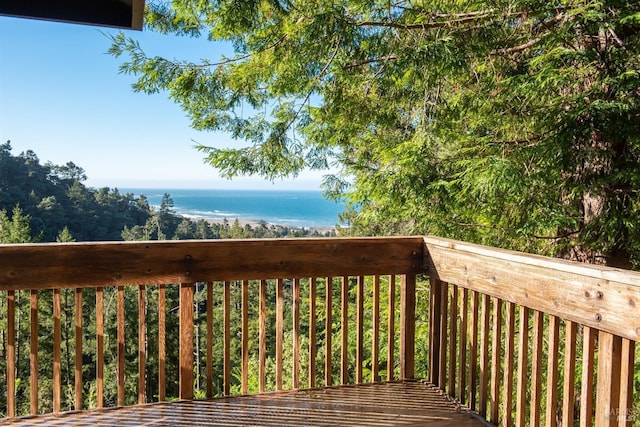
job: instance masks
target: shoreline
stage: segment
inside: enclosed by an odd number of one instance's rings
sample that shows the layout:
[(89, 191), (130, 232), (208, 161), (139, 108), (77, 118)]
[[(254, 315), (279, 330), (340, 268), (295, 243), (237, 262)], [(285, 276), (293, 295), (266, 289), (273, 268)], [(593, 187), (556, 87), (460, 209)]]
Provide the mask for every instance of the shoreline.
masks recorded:
[(304, 229), (306, 230), (317, 231), (321, 233), (330, 232), (337, 232), (337, 226), (298, 226), (283, 224), (276, 224), (261, 220), (255, 220), (243, 218), (232, 218), (234, 219), (226, 218), (189, 218), (195, 220), (203, 219), (210, 224), (224, 224), (225, 219), (230, 226), (237, 220), (242, 227), (248, 225), (253, 228), (260, 227), (263, 223), (268, 227), (280, 227), (299, 230)]

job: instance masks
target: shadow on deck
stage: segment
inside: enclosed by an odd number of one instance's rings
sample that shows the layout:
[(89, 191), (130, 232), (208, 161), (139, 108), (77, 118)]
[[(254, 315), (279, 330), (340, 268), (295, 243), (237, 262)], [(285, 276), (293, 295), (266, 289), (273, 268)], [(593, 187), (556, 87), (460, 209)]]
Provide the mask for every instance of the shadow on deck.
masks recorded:
[(416, 381), (335, 387), (323, 389), (277, 392), (248, 396), (230, 397), (199, 401), (166, 402), (119, 408), (14, 419), (11, 425), (120, 426), (148, 425), (159, 426), (230, 426), (234, 425), (287, 426), (377, 426), (426, 425), (438, 427), (451, 426), (487, 426), (488, 424), (464, 407), (449, 398), (429, 383)]

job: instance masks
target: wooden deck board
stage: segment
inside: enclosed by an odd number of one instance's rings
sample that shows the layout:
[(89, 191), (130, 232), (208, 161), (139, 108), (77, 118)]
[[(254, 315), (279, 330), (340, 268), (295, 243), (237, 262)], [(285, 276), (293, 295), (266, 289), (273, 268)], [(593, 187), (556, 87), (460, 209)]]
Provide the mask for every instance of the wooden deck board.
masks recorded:
[(399, 382), (391, 383), (344, 386), (325, 389), (294, 391), (196, 401), (165, 402), (120, 408), (7, 420), (13, 425), (90, 426), (189, 426), (234, 426), (243, 425), (266, 426), (284, 425), (293, 426), (408, 426), (428, 425), (437, 427), (456, 426), (487, 426), (488, 424), (462, 406), (448, 398), (432, 385), (422, 382)]

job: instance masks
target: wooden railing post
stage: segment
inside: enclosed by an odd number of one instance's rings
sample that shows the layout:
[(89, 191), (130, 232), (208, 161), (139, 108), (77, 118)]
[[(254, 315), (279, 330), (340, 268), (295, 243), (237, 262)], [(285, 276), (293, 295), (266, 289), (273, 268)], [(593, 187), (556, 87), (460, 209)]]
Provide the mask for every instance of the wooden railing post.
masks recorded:
[(401, 313), (400, 358), (401, 379), (414, 379), (415, 350), (415, 321), (416, 285), (416, 276), (413, 274), (406, 274), (402, 276), (401, 293)]
[(179, 302), (180, 311), (179, 323), (180, 329), (180, 336), (179, 377), (179, 398), (185, 400), (194, 399), (193, 386), (194, 346), (193, 340), (194, 328), (194, 287), (193, 283), (180, 283), (180, 304)]
[(598, 367), (597, 380), (596, 403), (596, 410), (595, 427), (601, 427), (618, 425), (618, 421), (620, 397), (620, 376), (622, 344), (622, 338), (606, 332), (600, 331), (598, 335)]
[(440, 357), (440, 336), (441, 314), (441, 288), (442, 283), (436, 278), (432, 276), (430, 278), (430, 290), (429, 337), (429, 381), (433, 384), (438, 384), (439, 380), (439, 375), (440, 369), (439, 365)]

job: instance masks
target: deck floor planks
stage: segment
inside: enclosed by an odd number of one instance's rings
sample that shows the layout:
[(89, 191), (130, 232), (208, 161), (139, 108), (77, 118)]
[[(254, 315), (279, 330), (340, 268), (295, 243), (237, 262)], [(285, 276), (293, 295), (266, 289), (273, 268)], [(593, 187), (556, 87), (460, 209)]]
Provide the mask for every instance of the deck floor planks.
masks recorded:
[(201, 426), (235, 426), (242, 425), (265, 426), (364, 426), (415, 426), (426, 425), (438, 427), (459, 426), (487, 426), (488, 424), (464, 407), (453, 401), (432, 385), (424, 382), (400, 382), (344, 386), (322, 389), (279, 392), (196, 401), (163, 402), (136, 406), (34, 417), (18, 418), (6, 421), (12, 425), (91, 426)]

